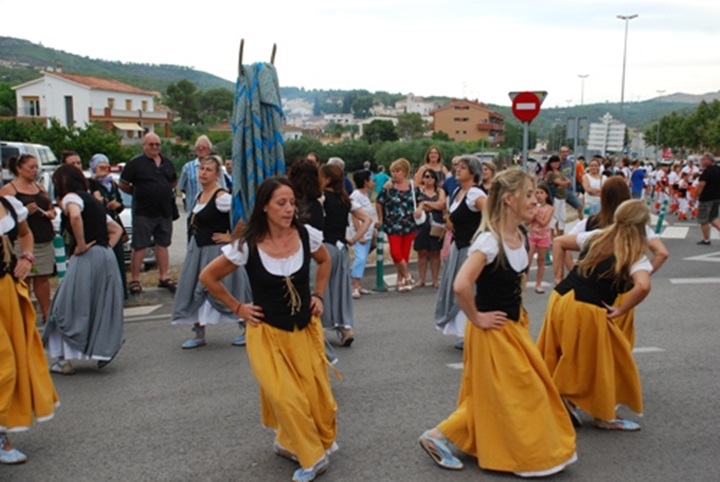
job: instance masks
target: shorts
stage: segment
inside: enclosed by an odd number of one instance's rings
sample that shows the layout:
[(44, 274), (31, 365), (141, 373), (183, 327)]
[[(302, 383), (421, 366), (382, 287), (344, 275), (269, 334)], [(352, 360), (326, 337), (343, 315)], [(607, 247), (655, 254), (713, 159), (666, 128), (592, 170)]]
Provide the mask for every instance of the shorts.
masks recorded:
[(582, 203), (575, 193), (576, 192), (570, 192), (570, 190), (567, 194), (567, 200), (566, 198), (567, 203), (571, 205), (576, 210), (581, 208), (582, 207)]
[(132, 223), (132, 240), (131, 245), (133, 249), (143, 249), (153, 245), (164, 247), (171, 245), (173, 223), (171, 217), (150, 217), (134, 215)]
[(530, 246), (532, 246), (543, 249), (549, 248), (551, 245), (551, 238), (549, 234), (545, 236), (536, 236), (531, 233), (528, 236), (528, 242)]
[(719, 217), (720, 199), (715, 199), (717, 200), (701, 201), (699, 204), (697, 219), (700, 224), (708, 224)]

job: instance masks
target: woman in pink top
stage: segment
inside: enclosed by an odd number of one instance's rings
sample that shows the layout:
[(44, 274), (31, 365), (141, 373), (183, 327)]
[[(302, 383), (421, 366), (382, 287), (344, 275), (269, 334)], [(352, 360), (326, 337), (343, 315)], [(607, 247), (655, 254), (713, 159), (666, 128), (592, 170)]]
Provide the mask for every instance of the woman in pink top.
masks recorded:
[(545, 261), (545, 257), (547, 250), (551, 245), (551, 233), (552, 229), (550, 225), (553, 218), (554, 209), (552, 196), (547, 185), (540, 183), (537, 187), (535, 193), (538, 205), (535, 215), (529, 226), (529, 233), (528, 237), (529, 249), (529, 258), (531, 262), (537, 249), (537, 261), (538, 267), (535, 288), (536, 293), (541, 294), (545, 292), (542, 286), (542, 281), (544, 273)]

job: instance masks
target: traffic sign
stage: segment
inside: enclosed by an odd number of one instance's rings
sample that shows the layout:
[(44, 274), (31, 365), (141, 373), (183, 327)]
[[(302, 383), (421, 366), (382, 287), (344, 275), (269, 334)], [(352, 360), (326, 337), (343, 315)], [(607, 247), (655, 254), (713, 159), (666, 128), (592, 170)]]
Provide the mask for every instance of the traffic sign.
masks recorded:
[(540, 107), (547, 92), (542, 92), (538, 93), (526, 91), (527, 92), (511, 92), (510, 96), (512, 100), (512, 111), (516, 118), (522, 122), (530, 122), (540, 113)]

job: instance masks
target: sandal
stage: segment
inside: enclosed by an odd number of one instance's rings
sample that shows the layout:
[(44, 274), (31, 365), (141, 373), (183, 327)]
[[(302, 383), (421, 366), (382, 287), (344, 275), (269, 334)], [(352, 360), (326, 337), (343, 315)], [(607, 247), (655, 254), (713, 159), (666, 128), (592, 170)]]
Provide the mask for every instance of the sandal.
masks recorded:
[(601, 429), (607, 430), (628, 431), (638, 431), (641, 429), (640, 425), (632, 421), (618, 418), (618, 419), (609, 420), (605, 420), (595, 419), (594, 423), (594, 427)]
[(128, 285), (128, 290), (130, 294), (135, 295), (142, 293), (142, 287), (139, 281), (131, 281)]
[(158, 287), (168, 289), (170, 292), (175, 293), (177, 288), (177, 284), (172, 280), (168, 278), (164, 280), (160, 280), (158, 284)]
[(544, 294), (545, 292), (545, 290), (541, 287), (535, 287), (535, 292), (538, 294)]

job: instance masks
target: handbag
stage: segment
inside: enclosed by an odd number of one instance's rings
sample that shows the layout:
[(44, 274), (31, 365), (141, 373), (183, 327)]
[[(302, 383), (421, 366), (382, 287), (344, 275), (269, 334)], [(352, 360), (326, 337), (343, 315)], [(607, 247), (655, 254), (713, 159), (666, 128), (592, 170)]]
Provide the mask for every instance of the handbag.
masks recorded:
[(416, 224), (421, 225), (425, 224), (427, 220), (427, 215), (425, 211), (421, 211), (420, 217), (415, 217), (414, 213), (417, 209), (417, 204), (415, 190), (414, 185), (412, 181), (410, 181), (410, 187), (412, 196), (413, 204), (413, 218)]
[(431, 222), (430, 230), (429, 232), (430, 236), (438, 238), (444, 238), (446, 230), (446, 228), (444, 224), (433, 222)]

